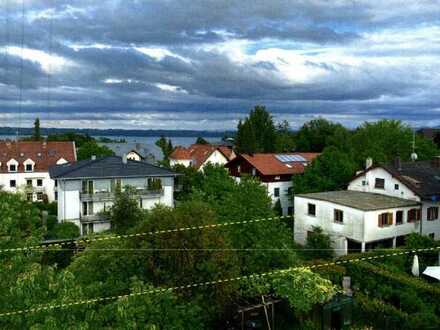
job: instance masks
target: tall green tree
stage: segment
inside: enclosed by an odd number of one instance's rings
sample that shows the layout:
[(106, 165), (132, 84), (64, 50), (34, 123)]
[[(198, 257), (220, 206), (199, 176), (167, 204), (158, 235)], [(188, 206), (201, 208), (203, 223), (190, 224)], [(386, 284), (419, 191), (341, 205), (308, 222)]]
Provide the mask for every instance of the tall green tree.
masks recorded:
[(36, 118), (34, 122), (33, 134), (32, 135), (32, 140), (36, 141), (40, 141), (42, 138), (40, 124), (40, 119), (38, 118)]
[(113, 151), (107, 147), (103, 145), (99, 145), (96, 141), (93, 140), (89, 142), (85, 142), (78, 148), (77, 153), (77, 158), (78, 160), (82, 160), (91, 159), (92, 156), (101, 157), (110, 156), (115, 155)]
[(139, 206), (139, 201), (136, 192), (133, 188), (127, 186), (122, 189), (118, 186), (115, 193), (115, 199), (113, 205), (110, 210), (109, 213), (111, 225), (113, 230), (119, 233), (124, 233), (135, 226), (137, 224), (143, 220), (145, 214), (143, 210)]
[(248, 153), (250, 154), (262, 152), (276, 152), (276, 128), (273, 119), (271, 115), (264, 106), (256, 106), (252, 111), (251, 109), (249, 116), (244, 121), (240, 121), (237, 128), (236, 143), (236, 148), (239, 153)]
[(297, 133), (295, 141), (297, 151), (312, 152), (322, 152), (327, 146), (334, 146), (346, 151), (349, 147), (350, 141), (350, 132), (340, 124), (334, 123), (323, 118), (318, 118), (305, 123)]
[(307, 166), (303, 174), (293, 176), (293, 191), (295, 194), (300, 193), (306, 193), (324, 191), (341, 190), (346, 188), (346, 187), (358, 168), (356, 163), (353, 159), (351, 155), (340, 150), (335, 147), (329, 147), (324, 150), (324, 152), (313, 161), (311, 165)]
[(210, 143), (205, 139), (202, 137), (197, 137), (196, 142), (196, 144), (201, 144), (206, 145)]
[(290, 128), (288, 121), (285, 120), (283, 121), (277, 125), (276, 130), (276, 144), (275, 151), (280, 153), (287, 152), (291, 152), (294, 150), (295, 146), (294, 135)]

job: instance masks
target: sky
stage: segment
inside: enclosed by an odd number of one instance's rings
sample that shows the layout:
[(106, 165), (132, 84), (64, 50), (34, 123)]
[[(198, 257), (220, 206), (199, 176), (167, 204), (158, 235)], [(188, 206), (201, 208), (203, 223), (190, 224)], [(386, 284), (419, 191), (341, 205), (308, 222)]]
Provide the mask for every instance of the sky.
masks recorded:
[(354, 128), (363, 122), (386, 118), (399, 119), (414, 127), (440, 126), (440, 1), (432, 0), (407, 1), (275, 0), (213, 0), (0, 0), (0, 126), (30, 127), (35, 117), (40, 117), (43, 127), (94, 128), (231, 130), (256, 104), (265, 105), (276, 121), (287, 120), (295, 130), (308, 120), (322, 117)]

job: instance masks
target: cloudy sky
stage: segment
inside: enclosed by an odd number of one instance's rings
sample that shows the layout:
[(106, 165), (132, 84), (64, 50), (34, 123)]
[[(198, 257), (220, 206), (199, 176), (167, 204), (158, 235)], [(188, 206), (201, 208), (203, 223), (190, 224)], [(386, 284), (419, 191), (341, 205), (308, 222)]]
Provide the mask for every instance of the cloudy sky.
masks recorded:
[(44, 126), (63, 127), (198, 129), (221, 130), (232, 129), (254, 104), (263, 104), (273, 113), (276, 120), (287, 119), (294, 129), (307, 120), (320, 116), (354, 127), (362, 121), (383, 118), (401, 119), (414, 126), (440, 126), (440, 0), (413, 1), (267, 0), (263, 1), (191, 0), (22, 0), (0, 0), (0, 126), (29, 126), (37, 115), (41, 118)]

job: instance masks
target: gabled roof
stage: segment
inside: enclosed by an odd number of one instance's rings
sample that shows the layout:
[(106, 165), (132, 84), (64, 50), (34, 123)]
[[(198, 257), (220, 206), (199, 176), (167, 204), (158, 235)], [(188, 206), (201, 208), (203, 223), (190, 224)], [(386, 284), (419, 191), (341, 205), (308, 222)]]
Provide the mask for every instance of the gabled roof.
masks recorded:
[(382, 168), (391, 174), (391, 175), (404, 184), (417, 195), (423, 199), (436, 200), (440, 200), (440, 167), (433, 161), (418, 161), (414, 162), (402, 162), (399, 167), (390, 164), (386, 165), (380, 164), (375, 165), (357, 175), (353, 180), (376, 168)]
[[(298, 152), (296, 153), (285, 153), (281, 154), (269, 153), (259, 153), (251, 155), (247, 154), (240, 154), (233, 160), (226, 164), (227, 167), (236, 162), (238, 162), (244, 159), (259, 171), (263, 175), (287, 175), (300, 174), (304, 172), (306, 166), (321, 153), (304, 153)], [(300, 156), (305, 160), (301, 161), (294, 161), (284, 162), (280, 160), (281, 156)]]
[(49, 172), (52, 179), (83, 179), (88, 178), (92, 179), (97, 178), (113, 178), (136, 177), (156, 176), (163, 177), (177, 176), (178, 174), (165, 168), (153, 165), (143, 161), (137, 161), (127, 160), (127, 163), (123, 163), (122, 158), (117, 156), (109, 156), (107, 157), (100, 158), (93, 160), (85, 160), (77, 162), (77, 163), (54, 166), (50, 168)]
[(418, 206), (421, 204), (416, 201), (389, 196), (381, 194), (347, 190), (337, 191), (322, 192), (303, 194), (298, 194), (294, 197), (301, 197), (316, 200), (324, 201), (365, 211), (370, 211), (406, 207)]
[(23, 162), (30, 159), (35, 163), (34, 172), (48, 172), (50, 166), (56, 165), (57, 161), (62, 158), (69, 162), (76, 162), (76, 151), (74, 142), (62, 141), (51, 141), (47, 142), (43, 141), (0, 141), (0, 160), (1, 164), (0, 169), (0, 173), (7, 173), (8, 171), (6, 165), (9, 160), (14, 159), (19, 163), (18, 172), (24, 172)]
[(105, 146), (112, 150), (116, 156), (120, 156), (121, 157), (125, 154), (129, 154), (130, 152), (134, 152), (138, 154), (142, 158), (146, 160), (151, 162), (151, 160), (159, 161), (163, 159), (162, 150), (161, 152), (160, 148), (153, 144), (148, 144), (136, 142), (118, 143), (99, 143), (99, 145)]
[(224, 146), (217, 146), (209, 144), (191, 144), (188, 148), (180, 147), (176, 147), (172, 153), (169, 157), (170, 159), (179, 160), (193, 160), (193, 165), (191, 165), (197, 169), (200, 168), (213, 153), (217, 150), (225, 157), (228, 162), (234, 155), (232, 149)]

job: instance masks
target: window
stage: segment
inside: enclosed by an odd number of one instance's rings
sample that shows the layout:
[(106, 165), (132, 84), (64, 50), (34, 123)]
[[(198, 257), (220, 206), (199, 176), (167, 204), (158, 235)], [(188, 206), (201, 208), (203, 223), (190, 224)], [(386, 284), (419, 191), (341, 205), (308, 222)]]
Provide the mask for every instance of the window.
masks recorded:
[(380, 227), (384, 227), (389, 226), (393, 224), (393, 213), (388, 212), (386, 213), (379, 214), (378, 219), (378, 226)]
[(254, 168), (252, 168), (252, 175), (255, 176), (256, 176), (256, 169)]
[(143, 209), (141, 208), (143, 208), (143, 200), (141, 197), (139, 200), (139, 208)]
[(335, 209), (334, 212), (334, 222), (341, 223), (343, 223), (343, 211), (338, 209)]
[(122, 186), (122, 184), (121, 179), (112, 179), (111, 182), (111, 192), (113, 192), (120, 191)]
[(10, 164), (9, 167), (9, 172), (17, 172), (17, 165), (15, 164)]
[(10, 186), (11, 188), (15, 188), (16, 186), (16, 180), (10, 180)]
[(362, 183), (363, 186), (366, 186), (367, 185), (367, 181), (365, 180), (363, 180)]
[(427, 210), (427, 220), (431, 221), (436, 220), (438, 219), (439, 213), (439, 208), (437, 207), (429, 207)]
[(316, 216), (316, 205), (311, 203), (309, 203), (308, 206), (308, 215), (315, 216)]
[(31, 164), (26, 164), (25, 167), (25, 171), (28, 172), (32, 172), (33, 170), (33, 165)]
[(289, 215), (293, 215), (293, 207), (289, 206), (291, 207), (288, 207), (287, 214)]
[(293, 193), (293, 187), (289, 187), (287, 190), (288, 195), (291, 196)]
[(91, 202), (83, 202), (83, 210), (82, 214), (85, 216), (89, 215), (93, 215), (93, 203)]
[(280, 193), (280, 188), (274, 188), (274, 197), (279, 197)]
[(384, 189), (385, 187), (385, 179), (377, 178), (375, 180), (375, 188), (378, 189)]
[(428, 236), (430, 237), (428, 238), (435, 239), (435, 234), (434, 233), (430, 233)]
[(394, 188), (395, 186), (395, 190), (399, 190), (399, 184), (395, 184)]
[(37, 185), (38, 187), (42, 187), (43, 185), (43, 180), (41, 179), (37, 179)]
[(407, 215), (407, 222), (411, 222), (418, 221), (420, 220), (421, 213), (420, 215), (420, 209), (409, 209)]
[(94, 228), (93, 223), (85, 223), (87, 224), (82, 224), (82, 235), (86, 235), (91, 234), (94, 232)]
[(55, 180), (55, 187), (58, 187), (58, 180)]
[(38, 192), (37, 195), (37, 199), (38, 201), (42, 201), (43, 199), (43, 193), (42, 192)]
[(28, 179), (26, 180), (26, 184), (28, 187), (32, 187), (33, 186), (33, 182), (32, 179)]
[(58, 199), (58, 192), (55, 191), (54, 194), (54, 198), (56, 202)]
[(32, 202), (33, 200), (33, 193), (27, 193), (26, 198), (27, 196), (27, 201), (28, 201)]
[(403, 223), (403, 211), (399, 210), (401, 211), (397, 211), (396, 214), (396, 225), (404, 224)]
[(93, 181), (89, 180), (85, 180), (83, 181), (82, 182), (82, 193), (89, 194), (93, 194), (94, 190), (94, 186)]

